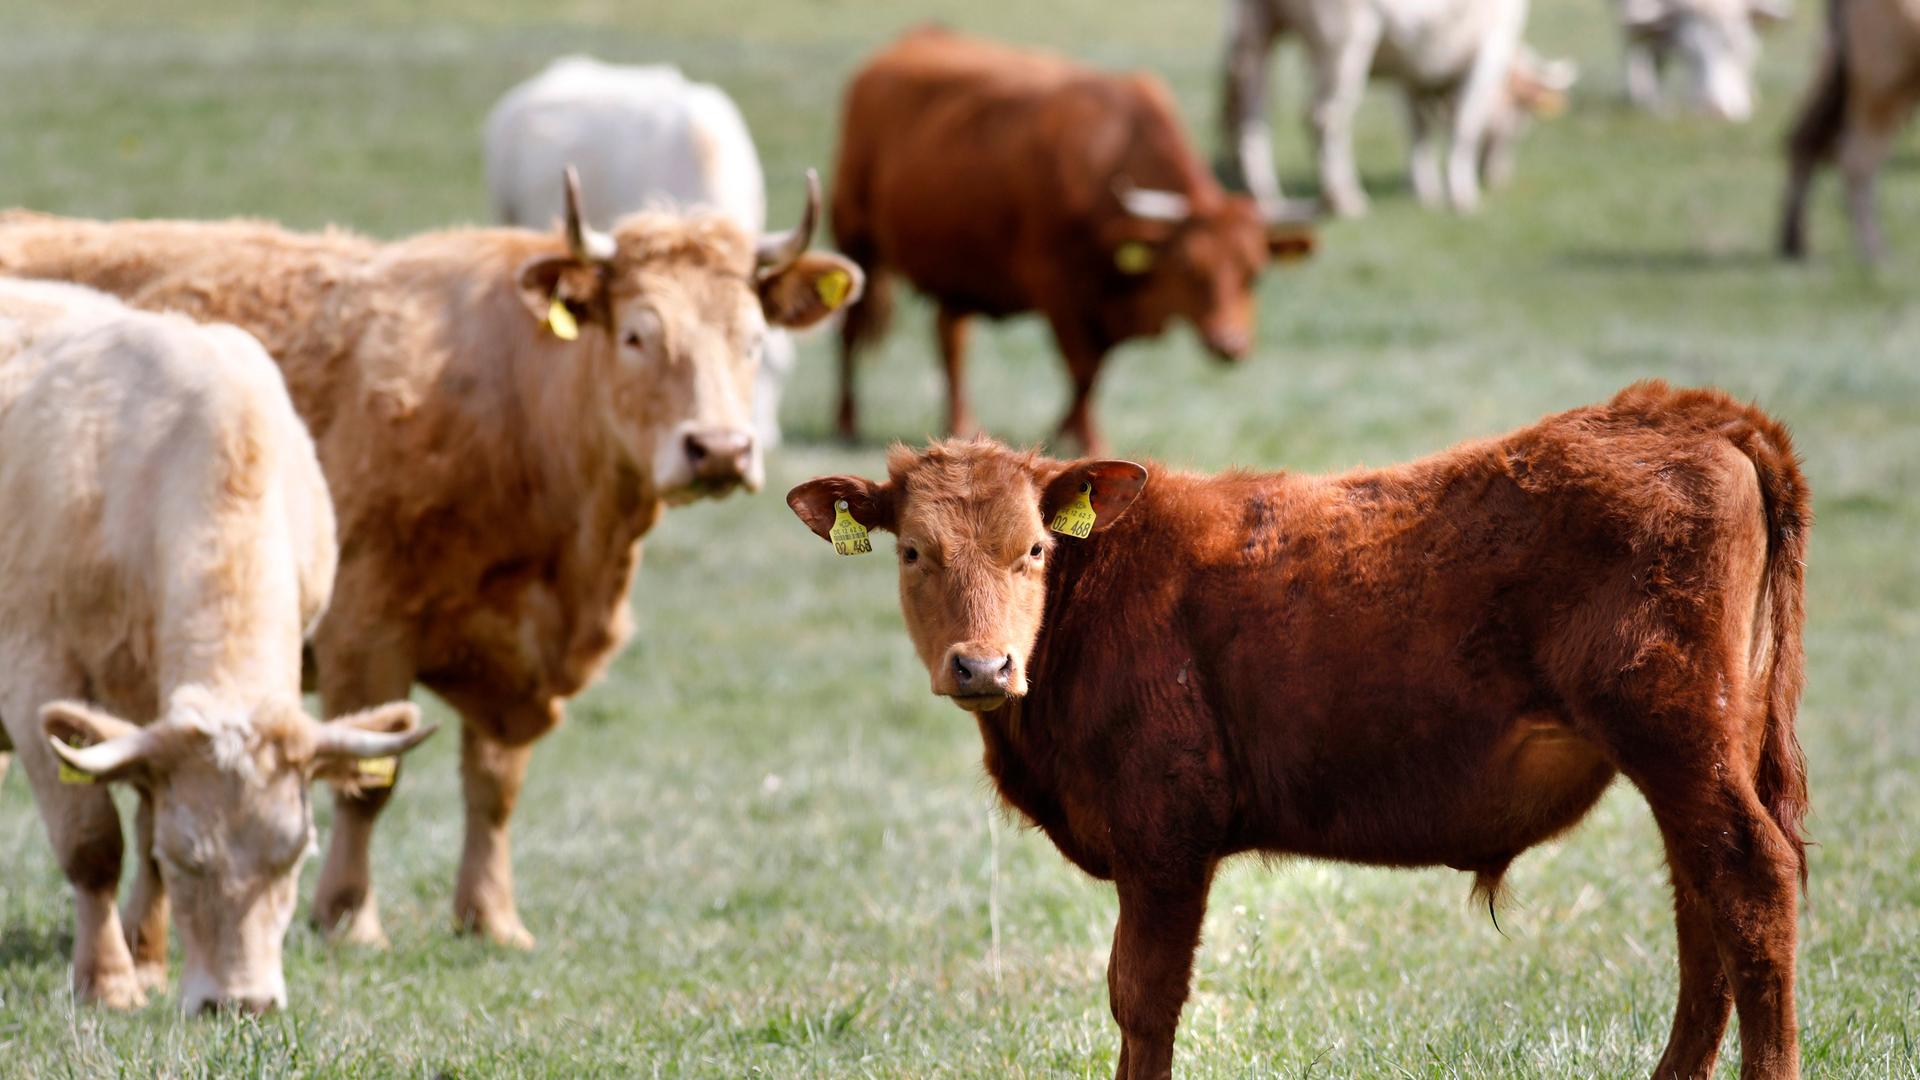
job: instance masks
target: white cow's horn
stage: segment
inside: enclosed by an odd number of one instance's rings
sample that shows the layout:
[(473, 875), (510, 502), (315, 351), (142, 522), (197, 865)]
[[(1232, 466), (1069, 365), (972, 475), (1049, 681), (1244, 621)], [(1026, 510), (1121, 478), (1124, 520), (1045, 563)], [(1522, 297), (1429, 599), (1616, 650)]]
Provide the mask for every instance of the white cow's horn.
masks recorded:
[(794, 228), (784, 232), (764, 234), (758, 241), (756, 253), (756, 268), (762, 277), (770, 277), (789, 268), (807, 249), (817, 222), (821, 199), (817, 172), (809, 167), (806, 173), (807, 198), (800, 223)]
[(594, 230), (587, 224), (581, 211), (581, 200), (578, 173), (570, 163), (564, 168), (563, 181), (566, 213), (565, 228), (570, 253), (581, 262), (603, 262), (611, 259), (616, 251), (616, 245), (612, 237)]
[(418, 744), (437, 731), (437, 725), (412, 726), (399, 732), (374, 731), (344, 723), (330, 722), (316, 725), (315, 746), (316, 756), (360, 759), (398, 755)]
[(1191, 203), (1185, 195), (1177, 192), (1155, 189), (1138, 188), (1123, 179), (1115, 184), (1115, 192), (1126, 212), (1134, 217), (1150, 221), (1177, 223), (1185, 220), (1191, 215)]

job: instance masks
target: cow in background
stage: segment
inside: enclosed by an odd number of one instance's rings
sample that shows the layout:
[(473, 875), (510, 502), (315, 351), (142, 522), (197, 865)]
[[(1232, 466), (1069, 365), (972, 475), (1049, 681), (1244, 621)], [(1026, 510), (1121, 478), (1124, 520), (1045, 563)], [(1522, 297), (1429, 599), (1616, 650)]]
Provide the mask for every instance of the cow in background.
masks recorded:
[(1784, 0), (1617, 0), (1616, 9), (1625, 40), (1624, 77), (1629, 102), (1655, 112), (1664, 106), (1663, 81), (1669, 65), (1676, 57), (1684, 67), (1689, 101), (1715, 117), (1739, 123), (1751, 117), (1754, 103), (1753, 72), (1761, 50), (1757, 30), (1786, 19), (1790, 11)]
[[(1410, 181), (1423, 205), (1476, 210), (1484, 186), (1502, 184), (1511, 173), (1512, 144), (1532, 116), (1552, 115), (1561, 109), (1577, 72), (1568, 60), (1544, 61), (1521, 43), (1527, 11), (1526, 0), (1449, 0), (1431, 7), (1400, 0), (1229, 0), (1222, 116), (1222, 175), (1272, 208), (1282, 205), (1267, 116), (1268, 76), (1273, 51), (1281, 36), (1297, 34), (1305, 47), (1314, 78), (1309, 123), (1315, 137), (1323, 202), (1337, 215), (1362, 216), (1369, 205), (1359, 181), (1352, 145), (1354, 117), (1372, 75), (1398, 82), (1405, 89), (1411, 134)], [(1434, 139), (1442, 131), (1451, 143), (1443, 158)]]
[[(221, 1006), (262, 1013), (287, 1001), (280, 948), (294, 911), (298, 873), (314, 837), (306, 789), (317, 777), (359, 783), (364, 768), (403, 752), (429, 735), (411, 703), (387, 703), (322, 725), (301, 704), (301, 641), (329, 601), (337, 559), (334, 513), (313, 446), (273, 363), (254, 339), (237, 328), (130, 310), (112, 298), (73, 285), (0, 279), (0, 748), (18, 754), (75, 904), (73, 983), (78, 998), (113, 1008), (134, 1008), (166, 984), (168, 916), (184, 946), (180, 1004), (188, 1014)], [(138, 789), (136, 879), (123, 922), (113, 906), (122, 871), (123, 835), (108, 784), (123, 783)]]
[[(507, 827), (535, 741), (562, 721), (564, 702), (594, 680), (632, 631), (627, 602), (644, 537), (668, 507), (760, 486), (764, 466), (746, 407), (760, 341), (768, 326), (806, 327), (860, 292), (859, 270), (842, 258), (804, 251), (819, 208), (812, 178), (801, 228), (756, 240), (723, 216), (632, 215), (602, 234), (570, 208), (560, 230), (467, 227), (383, 244), (337, 230), (305, 235), (258, 222), (89, 221), (22, 212), (0, 214), (0, 272), (89, 283), (140, 305), (233, 322), (256, 334), (278, 361), (337, 499), (342, 553), (335, 599), (312, 639), (319, 690), (331, 716), (401, 697), (418, 680), (461, 713), (466, 835), (454, 900), (455, 926), (509, 946), (533, 944), (515, 908)], [(314, 921), (349, 942), (384, 943), (368, 867), (371, 830), (392, 786), (339, 791), (331, 843), (314, 898)]]
[(1397, 467), (1326, 476), (1237, 471), (1208, 476), (1112, 460), (1055, 461), (981, 440), (891, 451), (884, 480), (826, 476), (793, 489), (787, 502), (808, 527), (842, 551), (849, 527), (894, 532), (905, 628), (937, 694), (969, 713), (985, 744), (985, 767), (1003, 798), (1090, 876), (1115, 882), (1120, 907), (1108, 972), (1111, 1011), (1122, 1032), (1119, 1080), (1167, 1080), (1212, 881), (1235, 854), (1300, 855), (1388, 866), (1446, 866), (1470, 872), (1489, 905), (1514, 858), (1577, 824), (1621, 774), (1645, 796), (1665, 842), (1678, 930), (1679, 1004), (1654, 1080), (1710, 1077), (1730, 1013), (1737, 1008), (1745, 1080), (1791, 1080), (1799, 1074), (1794, 990), (1797, 888), (1805, 879), (1806, 772), (1794, 728), (1803, 680), (1803, 593), (1811, 504), (1788, 435), (1775, 420), (1718, 392), (1645, 383), (1595, 405)]
[(1103, 445), (1090, 408), (1095, 382), (1109, 350), (1128, 339), (1159, 334), (1176, 317), (1193, 324), (1209, 351), (1227, 361), (1242, 358), (1254, 345), (1254, 279), (1270, 259), (1300, 256), (1311, 249), (1312, 235), (1302, 223), (1264, 221), (1253, 201), (1225, 193), (1190, 149), (1165, 84), (1150, 74), (1105, 75), (1053, 54), (1014, 48), (934, 28), (921, 28), (880, 51), (856, 74), (846, 95), (832, 200), (832, 225), (839, 248), (868, 270), (869, 294), (843, 320), (838, 430), (849, 439), (855, 436), (854, 365), (857, 349), (884, 332), (891, 306), (888, 275), (898, 273), (935, 301), (948, 393), (947, 428), (962, 433), (975, 425), (962, 380), (969, 319), (1036, 311), (1046, 318), (1073, 382), (1073, 401), (1058, 430), (1085, 448)]
[(1830, 0), (1829, 25), (1818, 70), (1789, 139), (1789, 181), (1783, 209), (1779, 246), (1783, 255), (1798, 259), (1806, 256), (1806, 204), (1815, 171), (1823, 163), (1836, 162), (1845, 182), (1846, 202), (1858, 250), (1869, 263), (1882, 259), (1886, 248), (1876, 215), (1874, 189), (1878, 172), (1890, 154), (1894, 140), (1920, 100), (1920, 0)]
[[(555, 59), (543, 72), (508, 91), (492, 109), (485, 124), (485, 161), (489, 187), (498, 221), (530, 228), (550, 228), (564, 213), (561, 173), (569, 163), (578, 170), (583, 220), (595, 229), (610, 230), (620, 216), (645, 209), (712, 210), (728, 217), (752, 236), (763, 232), (766, 222), (766, 193), (762, 167), (752, 138), (736, 104), (718, 86), (690, 81), (673, 65), (615, 66), (583, 55)], [(764, 447), (780, 443), (779, 402), (796, 360), (793, 338), (777, 328), (765, 336), (752, 401), (755, 434)]]

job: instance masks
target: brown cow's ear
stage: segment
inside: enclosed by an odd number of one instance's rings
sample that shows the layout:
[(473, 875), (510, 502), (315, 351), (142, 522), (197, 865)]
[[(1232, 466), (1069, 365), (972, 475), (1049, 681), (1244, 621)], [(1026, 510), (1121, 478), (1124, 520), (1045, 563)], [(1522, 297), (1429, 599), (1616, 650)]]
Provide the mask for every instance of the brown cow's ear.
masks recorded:
[(837, 310), (857, 301), (864, 291), (864, 274), (856, 264), (841, 256), (819, 252), (810, 252), (801, 255), (786, 267), (766, 274), (757, 281), (757, 290), (767, 321), (772, 325), (796, 329), (813, 325)]
[(1287, 221), (1269, 224), (1266, 233), (1266, 245), (1270, 258), (1276, 261), (1287, 262), (1303, 259), (1314, 253), (1317, 247), (1316, 233), (1311, 223)]
[(1062, 509), (1076, 503), (1083, 487), (1087, 488), (1088, 501), (1095, 516), (1090, 531), (1097, 532), (1108, 527), (1130, 507), (1145, 487), (1148, 475), (1145, 468), (1134, 462), (1123, 460), (1091, 460), (1069, 463), (1045, 483), (1041, 499), (1041, 516), (1051, 529)]
[(831, 531), (837, 516), (836, 504), (841, 500), (847, 501), (849, 515), (859, 524), (870, 530), (896, 531), (896, 511), (893, 486), (850, 476), (836, 476), (815, 479), (797, 486), (788, 493), (787, 502), (800, 520), (822, 539), (831, 541)]
[[(565, 340), (577, 336), (577, 324), (601, 320), (606, 307), (602, 277), (597, 269), (581, 262), (569, 254), (549, 254), (534, 257), (523, 263), (517, 272), (516, 283), (523, 304), (545, 331)], [(564, 309), (564, 313), (556, 315), (555, 304)]]

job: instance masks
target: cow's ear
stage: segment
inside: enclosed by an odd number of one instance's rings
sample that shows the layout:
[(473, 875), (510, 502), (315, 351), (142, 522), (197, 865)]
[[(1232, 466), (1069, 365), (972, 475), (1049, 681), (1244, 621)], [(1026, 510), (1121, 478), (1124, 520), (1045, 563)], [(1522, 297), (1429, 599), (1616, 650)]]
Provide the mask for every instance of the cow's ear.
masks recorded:
[(1089, 532), (1097, 532), (1110, 526), (1131, 506), (1145, 487), (1148, 474), (1144, 467), (1131, 461), (1110, 459), (1069, 462), (1044, 483), (1041, 498), (1041, 517), (1051, 530), (1077, 535), (1071, 528), (1055, 528), (1063, 509), (1068, 510), (1069, 525), (1083, 494), (1094, 516)]
[(841, 308), (858, 301), (864, 290), (864, 275), (858, 266), (844, 257), (824, 252), (807, 252), (783, 268), (767, 273), (757, 280), (757, 290), (767, 321), (772, 325), (796, 329), (813, 325)]
[(604, 320), (606, 308), (603, 276), (597, 268), (582, 262), (571, 255), (562, 253), (537, 256), (522, 264), (516, 273), (516, 285), (523, 304), (545, 331), (566, 340), (577, 337), (579, 324)]
[(42, 707), (40, 715), (44, 734), (61, 766), (60, 774), (62, 782), (85, 783), (143, 779), (160, 748), (161, 740), (156, 734), (79, 702), (57, 700)]
[(1266, 230), (1266, 245), (1269, 257), (1275, 261), (1288, 262), (1303, 259), (1314, 253), (1317, 247), (1317, 239), (1313, 224), (1302, 221), (1282, 221), (1269, 224)]
[(832, 540), (831, 532), (838, 515), (840, 502), (844, 501), (848, 513), (856, 523), (870, 530), (896, 531), (895, 491), (891, 484), (875, 482), (852, 476), (835, 476), (815, 479), (794, 487), (787, 495), (787, 503), (804, 524), (824, 540)]

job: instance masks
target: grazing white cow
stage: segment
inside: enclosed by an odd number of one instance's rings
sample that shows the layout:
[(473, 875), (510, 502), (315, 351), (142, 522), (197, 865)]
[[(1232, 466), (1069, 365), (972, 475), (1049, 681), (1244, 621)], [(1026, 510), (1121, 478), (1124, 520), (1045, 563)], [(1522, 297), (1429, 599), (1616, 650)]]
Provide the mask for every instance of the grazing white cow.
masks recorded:
[[(1500, 183), (1509, 171), (1510, 146), (1529, 116), (1557, 112), (1576, 73), (1568, 61), (1541, 61), (1520, 43), (1527, 13), (1527, 0), (1228, 0), (1228, 34), (1223, 105), (1224, 174), (1254, 194), (1271, 212), (1282, 209), (1265, 106), (1271, 53), (1280, 36), (1295, 33), (1304, 44), (1313, 73), (1313, 101), (1308, 119), (1316, 137), (1323, 198), (1332, 211), (1345, 217), (1364, 214), (1368, 202), (1359, 182), (1352, 149), (1353, 120), (1371, 76), (1387, 78), (1405, 87), (1412, 139), (1410, 170), (1417, 197), (1428, 206), (1447, 204), (1462, 212), (1477, 209), (1484, 181)], [(1451, 141), (1443, 162), (1433, 136), (1442, 129)]]
[(1689, 103), (1720, 119), (1741, 123), (1750, 118), (1754, 105), (1753, 72), (1760, 50), (1757, 28), (1788, 18), (1789, 8), (1784, 0), (1617, 0), (1616, 9), (1625, 40), (1625, 83), (1628, 99), (1637, 106), (1656, 111), (1664, 107), (1663, 84), (1669, 62), (1677, 57), (1684, 67)]
[[(237, 328), (130, 310), (105, 295), (73, 285), (0, 279), (0, 748), (18, 754), (75, 900), (74, 987), (80, 999), (132, 1008), (165, 983), (169, 907), (185, 953), (180, 1003), (188, 1013), (222, 1005), (258, 1012), (285, 1004), (281, 944), (293, 912), (298, 870), (314, 839), (307, 788), (317, 775), (353, 783), (373, 759), (392, 758), (426, 737), (414, 705), (394, 702), (321, 725), (303, 711), (300, 698), (302, 639), (328, 602), (337, 557), (333, 510), (313, 447), (271, 359), (256, 340)], [(123, 923), (114, 906), (123, 855), (122, 829), (107, 785), (121, 780), (138, 788), (137, 879)]]
[[(718, 211), (753, 236), (765, 231), (766, 199), (763, 170), (749, 130), (734, 102), (717, 86), (690, 81), (672, 65), (622, 66), (583, 56), (557, 58), (542, 73), (508, 91), (492, 109), (485, 128), (485, 157), (489, 187), (500, 222), (532, 228), (548, 228), (564, 215), (562, 171), (570, 163), (580, 175), (583, 214), (588, 224), (604, 231), (627, 213), (660, 206)], [(754, 390), (753, 417), (756, 433), (766, 447), (779, 444), (778, 405), (796, 358), (791, 336), (775, 329), (766, 335)]]

